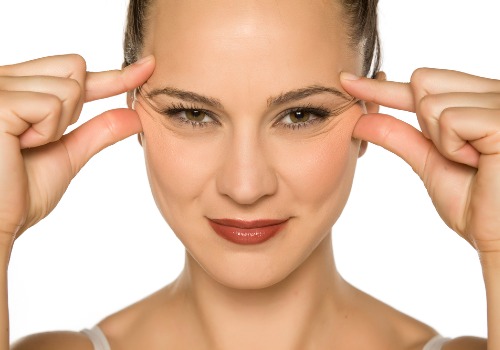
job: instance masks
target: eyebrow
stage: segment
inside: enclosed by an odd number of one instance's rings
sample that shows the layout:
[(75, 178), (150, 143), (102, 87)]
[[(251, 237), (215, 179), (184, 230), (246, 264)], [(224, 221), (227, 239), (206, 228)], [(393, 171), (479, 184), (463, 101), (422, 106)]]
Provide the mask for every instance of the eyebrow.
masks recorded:
[(289, 91), (281, 94), (275, 97), (270, 97), (267, 101), (268, 107), (272, 107), (294, 101), (303, 99), (310, 96), (324, 93), (328, 93), (343, 98), (347, 101), (351, 100), (350, 96), (348, 96), (337, 89), (333, 87), (329, 87), (318, 85), (313, 85), (307, 87)]
[[(344, 99), (349, 102), (352, 98), (336, 88), (319, 85), (312, 85), (306, 87), (297, 89), (282, 93), (276, 96), (268, 98), (267, 103), (267, 107), (273, 107), (298, 100), (300, 100), (313, 95), (328, 93)], [(213, 108), (224, 109), (223, 105), (219, 99), (202, 95), (191, 91), (187, 91), (172, 87), (165, 87), (160, 89), (154, 89), (147, 93), (147, 97), (150, 98), (160, 95), (165, 95), (189, 102), (204, 104)]]

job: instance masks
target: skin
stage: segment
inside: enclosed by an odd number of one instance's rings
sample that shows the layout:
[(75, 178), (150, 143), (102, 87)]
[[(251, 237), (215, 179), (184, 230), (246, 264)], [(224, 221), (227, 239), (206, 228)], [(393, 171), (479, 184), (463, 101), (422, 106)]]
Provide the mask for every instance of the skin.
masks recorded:
[[(342, 15), (332, 3), (316, 2), (304, 9), (303, 2), (258, 2), (250, 6), (230, 6), (230, 2), (209, 3), (200, 1), (186, 2), (163, 1), (155, 5), (143, 54), (153, 54), (157, 61), (155, 71), (143, 88), (146, 92), (169, 86), (217, 98), (223, 106), (215, 109), (199, 103), (196, 108), (205, 108), (217, 115), (220, 124), (196, 128), (180, 124), (153, 111), (140, 96), (135, 107), (141, 118), (143, 133), (141, 137), (152, 191), (159, 209), (187, 250), (185, 269), (176, 282), (162, 293), (169, 295), (168, 309), (176, 308), (178, 312), (159, 312), (144, 329), (175, 321), (180, 331), (195, 335), (193, 344), (189, 339), (174, 339), (148, 346), (197, 347), (228, 349), (237, 344), (241, 348), (305, 349), (352, 343), (350, 331), (343, 338), (329, 332), (346, 317), (358, 320), (364, 333), (370, 334), (372, 328), (385, 335), (376, 340), (375, 335), (359, 342), (359, 346), (401, 347), (401, 343), (390, 339), (389, 332), (401, 332), (395, 324), (383, 329), (356, 304), (369, 304), (368, 298), (346, 283), (336, 271), (331, 246), (331, 228), (339, 216), (348, 198), (357, 158), (361, 152), (360, 141), (352, 138), (354, 126), (364, 111), (363, 105), (355, 105), (347, 111), (320, 124), (297, 130), (287, 130), (274, 124), (282, 111), (296, 106), (298, 102), (273, 108), (267, 108), (267, 100), (284, 92), (312, 85), (332, 86), (343, 92), (339, 77), (341, 71), (361, 72), (361, 57), (356, 57), (348, 43), (346, 30), (337, 19)], [(271, 240), (257, 246), (244, 247), (225, 241), (213, 233), (206, 218), (290, 219), (284, 231)], [(346, 101), (330, 94), (321, 94), (302, 99), (300, 103), (336, 109)], [(416, 333), (424, 338), (432, 334), (431, 330), (401, 316), (408, 328), (419, 329)], [(179, 99), (163, 96), (152, 100), (158, 108)], [(133, 341), (132, 335), (119, 342), (120, 348)], [(396, 313), (388, 308), (381, 313), (397, 319)], [(257, 69), (249, 69), (262, 57), (266, 57)], [(192, 55), (193, 46), (198, 52), (211, 54)], [(403, 342), (418, 342), (418, 336)]]
[[(188, 250), (188, 275), (196, 272), (196, 260), (211, 278), (228, 287), (239, 289), (257, 289), (269, 287), (281, 281), (305, 261), (329, 233), (331, 227), (338, 217), (348, 197), (360, 142), (351, 138), (353, 128), (362, 111), (361, 106), (355, 106), (340, 116), (302, 130), (292, 130), (273, 125), (280, 113), (291, 107), (296, 107), (297, 102), (268, 109), (267, 99), (287, 91), (313, 85), (333, 86), (342, 91), (338, 75), (342, 70), (359, 71), (359, 65), (341, 53), (351, 51), (342, 36), (328, 33), (343, 33), (342, 28), (331, 16), (337, 16), (336, 10), (319, 2), (309, 10), (308, 18), (302, 19), (303, 5), (299, 2), (273, 4), (261, 2), (254, 9), (241, 6), (230, 9), (226, 1), (216, 5), (201, 2), (183, 3), (170, 1), (158, 3), (143, 54), (154, 54), (158, 62), (154, 73), (144, 86), (145, 90), (167, 86), (171, 86), (218, 98), (224, 107), (212, 111), (219, 116), (222, 125), (199, 128), (178, 124), (154, 112), (152, 116), (145, 112), (142, 104), (137, 107), (144, 130), (143, 144), (152, 191), (161, 212)], [(212, 234), (206, 218), (291, 219), (285, 231), (274, 239), (256, 247), (242, 247), (227, 242)], [(334, 109), (346, 103), (343, 99), (329, 94), (320, 94), (299, 102)], [(194, 45), (200, 52), (211, 52), (207, 57), (185, 57)], [(264, 54), (267, 58), (256, 70), (248, 68)], [(155, 100), (166, 104), (178, 100), (163, 96)], [(333, 12), (330, 17), (322, 14), (326, 11)], [(280, 16), (287, 18), (286, 22), (279, 21)]]
[[(481, 258), (488, 300), (489, 341), (475, 338), (457, 338), (447, 343), (443, 350), (500, 349), (500, 342), (494, 326), (499, 324), (500, 224), (495, 220), (500, 209), (499, 161), (499, 82), (456, 72), (437, 70), (417, 70), (408, 84), (368, 79), (356, 79), (340, 72), (361, 73), (361, 60), (347, 44), (345, 27), (341, 25), (339, 9), (329, 2), (257, 1), (247, 6), (230, 1), (210, 2), (192, 0), (159, 2), (153, 12), (143, 53), (147, 61), (118, 72), (86, 73), (83, 59), (73, 56), (52, 57), (12, 66), (0, 67), (0, 107), (14, 111), (0, 122), (0, 164), (18, 172), (0, 171), (0, 191), (8, 196), (0, 202), (1, 294), (0, 315), (8, 325), (5, 278), (13, 240), (53, 209), (71, 180), (93, 154), (129, 135), (140, 133), (153, 194), (162, 214), (186, 247), (186, 267), (175, 283), (99, 323), (114, 349), (233, 349), (236, 343), (239, 349), (420, 349), (435, 333), (432, 329), (355, 289), (342, 279), (335, 267), (330, 229), (339, 216), (348, 197), (356, 161), (364, 149), (362, 140), (376, 143), (402, 157), (420, 175), (442, 219), (477, 250)], [(132, 110), (109, 111), (62, 137), (67, 126), (77, 120), (83, 103), (132, 90), (142, 84), (145, 91), (168, 86), (192, 91), (219, 99), (224, 108), (200, 106), (216, 114), (218, 122), (199, 129), (157, 114), (140, 95)], [(268, 97), (313, 84), (329, 86), (367, 102), (355, 105), (342, 114), (306, 128), (291, 130), (277, 126), (282, 111), (303, 103), (334, 108), (346, 102), (328, 93), (268, 109)], [(291, 218), (280, 235), (258, 246), (241, 247), (220, 239), (208, 226), (206, 217), (251, 219), (264, 218)], [(80, 333), (62, 332), (30, 336), (14, 345), (13, 349), (92, 349), (88, 340)], [(416, 113), (422, 131), (377, 111), (379, 104)], [(8, 350), (8, 329), (0, 331), (0, 350)], [(164, 96), (154, 100), (166, 105), (174, 99)], [(85, 149), (81, 140), (92, 140)], [(20, 103), (28, 98), (32, 104)]]

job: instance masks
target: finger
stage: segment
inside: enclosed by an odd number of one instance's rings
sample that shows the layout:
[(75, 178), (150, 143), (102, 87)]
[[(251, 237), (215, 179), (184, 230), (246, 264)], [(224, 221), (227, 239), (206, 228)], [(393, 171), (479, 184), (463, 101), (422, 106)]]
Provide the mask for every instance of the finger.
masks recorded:
[(430, 68), (418, 68), (412, 75), (410, 83), (418, 99), (425, 95), (432, 94), (437, 94), (455, 92), (488, 93), (493, 92), (500, 93), (500, 81), (498, 80), (480, 77), (465, 73), (451, 70), (436, 69)]
[(138, 114), (130, 109), (116, 109), (104, 113), (92, 119), (68, 134), (62, 137), (61, 140), (66, 147), (73, 171), (73, 175), (76, 175), (83, 166), (96, 154), (105, 148), (115, 143), (132, 135), (142, 132), (142, 126)]
[(56, 140), (58, 121), (62, 108), (61, 101), (53, 95), (34, 92), (20, 92), (0, 91), (0, 131), (19, 137), (21, 148), (35, 147), (43, 145)]
[(81, 92), (78, 103), (75, 109), (74, 116), (69, 123), (75, 123), (80, 115), (85, 100), (84, 95), (85, 89), (84, 89), (87, 72), (86, 71), (86, 61), (82, 56), (75, 54), (70, 54), (68, 55), (61, 55), (46, 57), (11, 65), (4, 66), (0, 66), (0, 76), (15, 76), (19, 77), (36, 76), (50, 76), (75, 80), (79, 84)]
[(122, 70), (114, 70), (105, 72), (89, 73), (87, 74), (86, 85), (86, 90), (85, 94), (87, 102), (113, 96), (132, 90), (141, 85), (152, 75), (154, 69), (155, 63), (153, 56), (148, 56), (131, 65), (126, 67)]
[(410, 125), (388, 115), (382, 114), (366, 114), (359, 119), (356, 125), (352, 137), (373, 143), (382, 147), (397, 155), (407, 162), (418, 175), (423, 178), (426, 163), (428, 155), (432, 147), (432, 142), (425, 138), (422, 133)]
[(438, 146), (439, 151), (449, 159), (475, 167), (478, 166), (480, 155), (491, 155), (500, 154), (500, 109), (472, 108), (470, 107), (460, 108), (455, 107), (446, 109), (442, 114), (439, 120), (441, 142)]
[(379, 80), (353, 76), (349, 73), (341, 72), (341, 83), (343, 87), (350, 95), (367, 102), (372, 102), (384, 106), (396, 109), (413, 112), (415, 111), (414, 102), (414, 98), (412, 90), (409, 84), (396, 82)]
[(0, 76), (34, 76), (38, 75), (59, 77), (64, 78), (71, 78), (82, 83), (85, 81), (86, 71), (86, 61), (80, 55), (72, 54), (67, 55), (60, 55), (40, 58), (12, 65), (0, 66)]
[(428, 95), (424, 96), (419, 102), (417, 106), (417, 113), (422, 130), (425, 136), (431, 138), (438, 147), (441, 143), (440, 137), (441, 133), (439, 120), (443, 111), (449, 108), (456, 107), (472, 107), (492, 109), (496, 109), (500, 108), (500, 93), (466, 93), (461, 92), (457, 93), (448, 93)]
[(49, 76), (28, 76), (24, 77), (6, 76), (0, 76), (0, 90), (9, 91), (23, 91), (27, 92), (31, 91), (54, 95), (61, 100), (62, 108), (58, 124), (57, 133), (61, 137), (68, 126), (73, 120), (77, 120), (81, 110), (80, 102), (82, 91), (81, 87), (76, 80)]

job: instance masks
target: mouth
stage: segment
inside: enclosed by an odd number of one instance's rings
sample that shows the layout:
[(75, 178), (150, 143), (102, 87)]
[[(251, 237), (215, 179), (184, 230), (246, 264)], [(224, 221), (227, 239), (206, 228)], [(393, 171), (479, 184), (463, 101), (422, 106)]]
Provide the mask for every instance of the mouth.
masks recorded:
[(250, 221), (230, 219), (208, 219), (210, 225), (215, 232), (221, 237), (233, 243), (243, 245), (250, 245), (262, 243), (273, 237), (285, 227), (289, 219), (263, 219)]

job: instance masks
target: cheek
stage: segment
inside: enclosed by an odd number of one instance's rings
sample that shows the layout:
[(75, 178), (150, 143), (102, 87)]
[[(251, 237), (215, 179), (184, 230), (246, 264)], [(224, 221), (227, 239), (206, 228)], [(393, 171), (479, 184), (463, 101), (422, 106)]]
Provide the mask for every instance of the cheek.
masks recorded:
[(169, 224), (174, 224), (173, 219), (177, 217), (182, 217), (200, 194), (209, 187), (213, 177), (213, 171), (221, 150), (218, 139), (210, 136), (193, 138), (170, 130), (155, 120), (146, 117), (142, 119), (144, 134), (144, 140), (143, 145), (148, 175), (153, 195), (160, 210)]
[(336, 220), (346, 201), (350, 191), (359, 148), (359, 141), (352, 140), (352, 131), (357, 120), (355, 110), (352, 116), (348, 115), (336, 124), (331, 130), (313, 138), (289, 144), (287, 148), (277, 147), (278, 151), (276, 157), (280, 159), (278, 171), (280, 175), (282, 183), (293, 196), (292, 203), (296, 203), (301, 206), (301, 212), (314, 214), (325, 213), (325, 217), (335, 217)]

